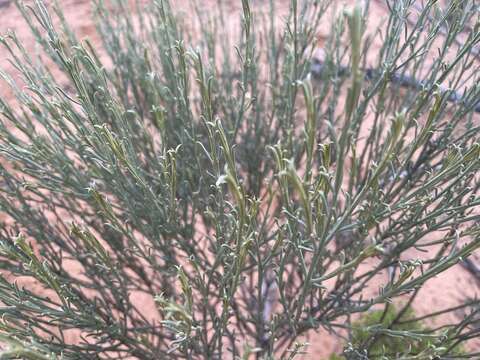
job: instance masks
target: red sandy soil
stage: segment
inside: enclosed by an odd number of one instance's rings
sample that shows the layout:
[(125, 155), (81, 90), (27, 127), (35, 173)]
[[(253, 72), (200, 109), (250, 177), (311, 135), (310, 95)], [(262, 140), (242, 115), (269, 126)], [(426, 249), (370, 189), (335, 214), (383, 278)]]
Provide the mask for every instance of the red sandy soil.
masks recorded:
[[(458, 265), (429, 281), (422, 289), (414, 305), (417, 314), (421, 315), (453, 306), (459, 303), (467, 297), (471, 298), (479, 295), (480, 284), (464, 269)], [(80, 39), (88, 36), (94, 42), (98, 42), (91, 16), (91, 3), (87, 0), (59, 0), (68, 22)], [(36, 48), (33, 37), (21, 15), (12, 1), (6, 0), (0, 0), (0, 35), (9, 30), (14, 30), (28, 51), (35, 52)], [(342, 345), (341, 341), (328, 334), (324, 329), (312, 335), (307, 340), (311, 345), (307, 348), (308, 353), (303, 359), (320, 359), (328, 355), (332, 352), (340, 352)], [(381, 1), (371, 1), (370, 16), (368, 24), (368, 31), (373, 32), (381, 22), (388, 17), (387, 10)], [(365, 294), (375, 294), (379, 291), (379, 287), (387, 281), (386, 274), (377, 279), (378, 283), (373, 287), (366, 290)], [(13, 68), (6, 60), (6, 54), (0, 52), (0, 65), (3, 69), (8, 71)], [(226, 24), (238, 24), (238, 11), (230, 11), (226, 14), (232, 18)], [(10, 94), (6, 88), (0, 86), (0, 96), (9, 98)], [(373, 56), (380, 46), (378, 39), (372, 46), (370, 50)], [(418, 258), (419, 253), (406, 253), (405, 260)], [(178, 0), (174, 3), (178, 8), (182, 8), (187, 0)], [(329, 30), (329, 23), (320, 29), (321, 33), (326, 34)], [(452, 318), (445, 318), (439, 319), (442, 323), (459, 320)], [(240, 9), (241, 2), (231, 4), (233, 9)], [(353, 0), (337, 2), (340, 4), (352, 4)], [(282, 0), (278, 2), (281, 6), (288, 2)], [(215, 1), (207, 0), (206, 5), (215, 3)], [(253, 0), (253, 3), (260, 4), (264, 2), (257, 0)], [(480, 344), (471, 344), (478, 349), (480, 349)]]

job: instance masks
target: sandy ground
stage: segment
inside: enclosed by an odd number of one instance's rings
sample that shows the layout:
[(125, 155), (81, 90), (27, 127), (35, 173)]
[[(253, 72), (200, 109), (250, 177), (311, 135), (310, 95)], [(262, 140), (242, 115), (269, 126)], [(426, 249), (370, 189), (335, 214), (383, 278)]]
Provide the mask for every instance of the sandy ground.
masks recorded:
[[(479, 285), (469, 273), (458, 265), (428, 282), (422, 289), (414, 306), (418, 314), (424, 314), (433, 310), (440, 310), (457, 304), (464, 298), (479, 295)], [(88, 37), (96, 41), (95, 29), (90, 16), (91, 12), (91, 6), (89, 0), (60, 0), (68, 22), (80, 38)], [(14, 30), (23, 42), (26, 49), (32, 52), (37, 51), (33, 38), (20, 14), (13, 3), (8, 0), (0, 0), (0, 35), (9, 30)], [(308, 350), (309, 354), (305, 355), (304, 359), (319, 359), (329, 354), (333, 351), (339, 351), (342, 344), (323, 330), (316, 334), (311, 334), (308, 340), (310, 344)], [(372, 1), (370, 12), (369, 31), (373, 31), (387, 15), (387, 9), (377, 1)], [(13, 68), (6, 60), (6, 54), (0, 51), (0, 66), (8, 71)], [(378, 287), (387, 279), (378, 279), (378, 286), (367, 289), (367, 293), (373, 294), (379, 291)], [(5, 97), (11, 96), (5, 88), (0, 86), (0, 96)], [(233, 11), (228, 13), (237, 20), (232, 23), (238, 23), (238, 14)], [(373, 44), (371, 51), (374, 51), (380, 47), (379, 42)], [(328, 26), (324, 26), (320, 32), (328, 32)], [(442, 318), (440, 321), (444, 322), (455, 319)], [(410, 255), (413, 259), (417, 254), (406, 254), (406, 258)], [(183, 1), (177, 1), (179, 8)], [(350, 0), (341, 3), (354, 2)]]

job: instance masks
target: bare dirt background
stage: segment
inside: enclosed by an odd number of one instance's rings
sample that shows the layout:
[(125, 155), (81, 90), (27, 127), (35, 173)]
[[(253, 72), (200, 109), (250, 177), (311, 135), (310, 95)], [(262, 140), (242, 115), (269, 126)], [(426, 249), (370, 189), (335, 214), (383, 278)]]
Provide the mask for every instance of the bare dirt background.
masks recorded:
[[(479, 295), (480, 284), (472, 275), (459, 265), (455, 265), (452, 269), (429, 281), (422, 289), (414, 305), (416, 312), (420, 315), (454, 306), (467, 297), (474, 297)], [(92, 6), (89, 0), (59, 0), (68, 22), (80, 39), (88, 37), (95, 43), (99, 42), (91, 16)], [(27, 51), (33, 52), (37, 51), (34, 39), (20, 13), (13, 2), (9, 0), (0, 0), (0, 34), (4, 34), (8, 30), (13, 30), (22, 41)], [(333, 352), (339, 352), (342, 346), (341, 341), (335, 339), (323, 329), (316, 334), (312, 334), (308, 340), (310, 344), (308, 350), (309, 354), (305, 355), (304, 359), (319, 359)], [(382, 21), (388, 18), (388, 11), (383, 0), (370, 2), (370, 16), (368, 20), (368, 31), (373, 32)], [(13, 67), (6, 59), (7, 54), (0, 52), (0, 67), (8, 72), (12, 71)], [(238, 24), (239, 11), (228, 11), (227, 16), (232, 18), (226, 21), (227, 24)], [(386, 273), (384, 279), (379, 278), (375, 288), (366, 289), (366, 293), (374, 293), (378, 291), (381, 284), (386, 282)], [(378, 36), (370, 49), (373, 58), (380, 47)], [(11, 95), (4, 85), (0, 84), (0, 96), (8, 99)], [(329, 24), (322, 24), (319, 36), (320, 40), (329, 30)], [(184, 8), (186, 0), (178, 0), (173, 2), (178, 9)], [(204, 4), (206, 10), (216, 2), (211, 0), (202, 0), (202, 5)], [(232, 10), (240, 9), (241, 3), (230, 1)], [(444, 323), (457, 320), (443, 317), (437, 321)], [(338, 1), (339, 5), (353, 3), (354, 0)], [(420, 254), (406, 253), (406, 257), (416, 258)], [(260, 6), (268, 1), (253, 0), (253, 2)], [(470, 345), (480, 351), (480, 344), (474, 343)], [(289, 2), (281, 0), (277, 2), (282, 6)]]

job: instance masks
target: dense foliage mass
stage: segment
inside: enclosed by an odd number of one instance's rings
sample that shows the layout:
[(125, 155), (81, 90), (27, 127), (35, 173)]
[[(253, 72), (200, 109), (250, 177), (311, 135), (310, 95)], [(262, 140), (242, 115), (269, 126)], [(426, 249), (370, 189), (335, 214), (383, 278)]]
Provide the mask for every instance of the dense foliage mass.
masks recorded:
[[(3, 215), (0, 237), (0, 338), (6, 346), (1, 358), (50, 359), (229, 359), (234, 358), (293, 359), (302, 352), (305, 337), (321, 327), (338, 336), (345, 346), (342, 359), (441, 359), (480, 356), (468, 342), (479, 335), (479, 301), (470, 298), (454, 308), (432, 309), (421, 321), (456, 312), (458, 321), (434, 328), (421, 325), (410, 310), (422, 285), (467, 257), (480, 246), (480, 228), (478, 224), (480, 149), (480, 121), (475, 113), (480, 99), (478, 53), (480, 38), (478, 8), (475, 1), (385, 0), (389, 16), (378, 31), (367, 32), (369, 1), (344, 10), (336, 0), (253, 3), (242, 0), (237, 23), (230, 14), (237, 8), (219, 0), (217, 12), (206, 11), (193, 2), (191, 14), (176, 13), (166, 0), (155, 0), (152, 4), (94, 3), (94, 11), (102, 46), (77, 39), (57, 5), (48, 8), (40, 0), (33, 5), (17, 4), (42, 50), (26, 49), (12, 32), (0, 38), (15, 67), (15, 72), (1, 74), (15, 99), (0, 99), (0, 209)], [(312, 61), (319, 31), (329, 29), (322, 60)], [(370, 46), (380, 40), (379, 50)]]

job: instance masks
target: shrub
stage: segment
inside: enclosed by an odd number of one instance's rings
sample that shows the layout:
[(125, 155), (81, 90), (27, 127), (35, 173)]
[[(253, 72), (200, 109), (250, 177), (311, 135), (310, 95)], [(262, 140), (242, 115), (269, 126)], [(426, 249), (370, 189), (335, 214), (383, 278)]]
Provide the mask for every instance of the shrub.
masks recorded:
[[(352, 337), (353, 341), (353, 347), (359, 349), (368, 348), (370, 358), (380, 357), (386, 355), (394, 356), (405, 352), (408, 354), (417, 355), (423, 351), (428, 350), (429, 342), (428, 336), (422, 337), (427, 330), (417, 321), (411, 321), (415, 318), (412, 310), (408, 308), (400, 315), (392, 305), (383, 310), (377, 310), (367, 314), (359, 321), (353, 325)], [(403, 331), (413, 335), (411, 339), (402, 335)], [(375, 338), (370, 336), (371, 331), (376, 334)], [(405, 324), (402, 324), (403, 321), (409, 321)]]
[[(351, 342), (346, 347), (347, 357), (352, 352), (358, 357), (363, 356), (370, 359), (399, 358), (416, 356), (416, 358), (429, 358), (437, 336), (430, 328), (424, 325), (417, 318), (413, 310), (409, 307), (403, 307), (399, 312), (394, 305), (389, 305), (383, 310), (375, 310), (362, 315), (362, 317), (352, 325)], [(454, 350), (452, 349), (451, 355), (461, 356), (465, 353), (457, 344)], [(329, 360), (340, 360), (346, 358), (332, 353)], [(444, 346), (452, 346), (444, 341)]]
[[(0, 41), (15, 65), (15, 74), (1, 73), (16, 99), (0, 99), (0, 207), (5, 217), (0, 236), (1, 339), (6, 345), (2, 358), (51, 359), (91, 359), (106, 358), (163, 359), (294, 358), (303, 351), (302, 338), (321, 327), (336, 333), (352, 331), (351, 317), (401, 297), (411, 304), (424, 283), (455, 265), (480, 247), (478, 216), (479, 123), (475, 113), (480, 98), (476, 54), (480, 36), (475, 1), (425, 1), (420, 9), (413, 0), (386, 1), (390, 14), (381, 31), (367, 34), (368, 1), (343, 12), (330, 11), (335, 1), (291, 1), (288, 15), (277, 16), (276, 1), (253, 7), (248, 0), (241, 0), (240, 24), (234, 29), (224, 2), (218, 1), (218, 15), (194, 5), (195, 22), (175, 13), (167, 0), (157, 0), (143, 7), (122, 2), (93, 4), (102, 47), (76, 37), (57, 5), (49, 9), (40, 0), (31, 5), (17, 4), (42, 50), (36, 55), (9, 32)], [(441, 328), (429, 347), (429, 358), (453, 358), (458, 345), (478, 336), (478, 301), (472, 299), (458, 306), (423, 316), (427, 318), (462, 310), (467, 316)], [(326, 14), (334, 14), (322, 62), (312, 60), (318, 29), (327, 25)], [(377, 53), (370, 46), (378, 36), (383, 42)], [(349, 349), (352, 358), (361, 358), (361, 349)], [(404, 339), (413, 337), (410, 330), (396, 334)], [(374, 341), (375, 334), (368, 333), (363, 340)]]

